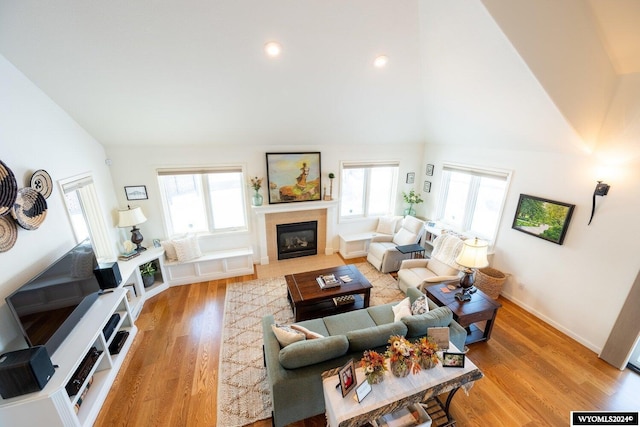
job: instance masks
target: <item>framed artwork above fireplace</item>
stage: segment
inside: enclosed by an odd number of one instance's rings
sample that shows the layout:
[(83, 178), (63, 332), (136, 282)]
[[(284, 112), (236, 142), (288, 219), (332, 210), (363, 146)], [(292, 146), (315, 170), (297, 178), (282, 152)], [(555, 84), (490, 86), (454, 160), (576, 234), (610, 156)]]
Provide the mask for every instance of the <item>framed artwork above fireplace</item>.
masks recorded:
[(321, 200), (321, 171), (320, 152), (302, 152), (298, 153), (266, 153), (269, 204), (297, 202)]

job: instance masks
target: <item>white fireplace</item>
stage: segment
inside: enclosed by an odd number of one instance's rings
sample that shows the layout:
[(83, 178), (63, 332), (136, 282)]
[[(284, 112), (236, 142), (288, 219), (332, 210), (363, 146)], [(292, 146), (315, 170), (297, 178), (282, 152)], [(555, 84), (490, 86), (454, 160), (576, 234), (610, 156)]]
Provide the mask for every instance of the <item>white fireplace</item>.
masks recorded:
[(318, 253), (333, 254), (332, 240), (335, 233), (335, 226), (337, 215), (337, 201), (301, 202), (273, 204), (254, 207), (252, 209), (257, 221), (258, 246), (261, 265), (269, 264), (270, 260), (277, 260), (276, 225), (308, 221), (318, 221), (317, 243)]

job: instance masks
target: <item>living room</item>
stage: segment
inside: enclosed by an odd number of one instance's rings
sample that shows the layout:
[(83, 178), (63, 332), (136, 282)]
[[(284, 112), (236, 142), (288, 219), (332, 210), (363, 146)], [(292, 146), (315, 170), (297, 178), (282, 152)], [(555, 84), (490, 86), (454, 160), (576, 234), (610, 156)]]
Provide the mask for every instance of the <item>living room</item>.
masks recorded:
[[(19, 230), (15, 246), (1, 254), (0, 297), (4, 298), (76, 244), (58, 181), (91, 171), (115, 252), (131, 231), (116, 227), (118, 210), (128, 206), (124, 186), (146, 185), (148, 199), (136, 201), (149, 219), (140, 227), (147, 245), (166, 236), (156, 170), (165, 167), (240, 165), (247, 178), (247, 209), (251, 223), (247, 234), (208, 236), (220, 249), (251, 245), (257, 265), (260, 254), (250, 206), (249, 176), (267, 177), (265, 152), (321, 152), (323, 184), (331, 171), (339, 178), (342, 161), (395, 160), (400, 164), (395, 214), (405, 209), (400, 192), (416, 189), (425, 201), (416, 207), (419, 217), (435, 218), (444, 162), (507, 169), (513, 172), (494, 247), (491, 266), (510, 274), (501, 295), (590, 349), (596, 358), (602, 351), (637, 277), (639, 266), (632, 239), (640, 233), (636, 218), (640, 210), (638, 123), (640, 68), (614, 63), (594, 14), (602, 11), (602, 1), (565, 1), (563, 9), (531, 2), (508, 7), (506, 1), (411, 1), (401, 6), (387, 2), (348, 2), (348, 6), (275, 2), (234, 6), (229, 2), (215, 2), (221, 9), (188, 13), (179, 6), (143, 4), (144, 11), (101, 5), (100, 10), (71, 1), (59, 6), (5, 1), (0, 7), (0, 80), (2, 84), (0, 127), (3, 160), (23, 187), (35, 170), (46, 169), (55, 185), (43, 224), (36, 231)], [(511, 229), (519, 194), (529, 194), (577, 205), (563, 245), (556, 245)], [(0, 348), (5, 349), (21, 337), (4, 302), (0, 308)], [(337, 253), (340, 231), (371, 228), (375, 217), (356, 222), (336, 221), (330, 247)], [(283, 55), (275, 61), (263, 55), (262, 46), (273, 37), (283, 44)], [(593, 190), (598, 179), (612, 185), (608, 195), (596, 199), (595, 215), (590, 225)], [(388, 66), (380, 70), (368, 65), (378, 54), (388, 55)], [(206, 15), (215, 20), (214, 34), (206, 37)], [(334, 199), (340, 203), (341, 181), (334, 180)], [(629, 17), (638, 10), (621, 0)], [(426, 176), (425, 165), (435, 164), (434, 176)], [(201, 64), (203, 74), (181, 64)], [(422, 192), (424, 181), (431, 181), (432, 192)], [(413, 171), (416, 180), (411, 185), (403, 178)], [(182, 18), (172, 32), (172, 14)], [(137, 42), (147, 49), (144, 55), (136, 50)]]

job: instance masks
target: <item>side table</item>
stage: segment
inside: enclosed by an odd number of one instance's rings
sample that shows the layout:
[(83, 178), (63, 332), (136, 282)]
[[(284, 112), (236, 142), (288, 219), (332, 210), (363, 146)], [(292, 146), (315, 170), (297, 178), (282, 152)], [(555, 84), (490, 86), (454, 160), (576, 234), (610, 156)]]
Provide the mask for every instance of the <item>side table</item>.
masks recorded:
[[(478, 289), (475, 293), (471, 294), (471, 301), (460, 301), (455, 298), (456, 291), (449, 290), (445, 284), (436, 284), (428, 287), (424, 290), (428, 298), (434, 302), (439, 306), (447, 306), (453, 313), (453, 317), (462, 327), (466, 328), (468, 335), (465, 343), (466, 345), (480, 341), (489, 341), (500, 304)], [(486, 325), (483, 331), (474, 324), (482, 321), (486, 321)], [(445, 289), (450, 292), (442, 290)]]
[(423, 247), (419, 244), (411, 244), (409, 245), (404, 245), (396, 246), (396, 249), (403, 254), (411, 254), (412, 258), (415, 258), (416, 254), (421, 253), (423, 257), (424, 255), (425, 248)]

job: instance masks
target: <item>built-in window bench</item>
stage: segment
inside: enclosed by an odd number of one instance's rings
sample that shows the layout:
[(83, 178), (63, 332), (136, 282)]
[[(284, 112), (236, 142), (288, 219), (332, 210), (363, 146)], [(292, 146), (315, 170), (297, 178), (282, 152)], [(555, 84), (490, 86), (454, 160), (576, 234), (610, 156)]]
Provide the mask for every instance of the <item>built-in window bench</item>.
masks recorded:
[(250, 274), (254, 273), (253, 262), (253, 250), (249, 248), (207, 252), (200, 257), (187, 261), (182, 262), (165, 260), (164, 266), (168, 277), (168, 281), (170, 285), (181, 285)]

